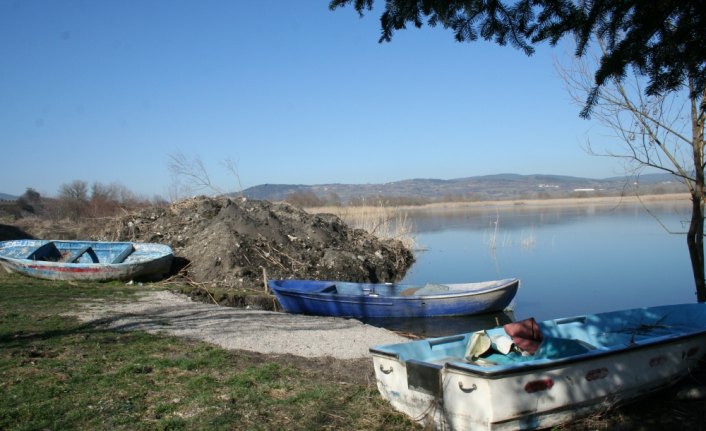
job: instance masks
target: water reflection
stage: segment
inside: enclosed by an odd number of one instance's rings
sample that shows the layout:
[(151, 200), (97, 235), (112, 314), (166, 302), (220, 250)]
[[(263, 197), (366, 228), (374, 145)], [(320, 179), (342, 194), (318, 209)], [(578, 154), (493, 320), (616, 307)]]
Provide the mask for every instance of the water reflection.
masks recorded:
[(399, 332), (425, 338), (430, 337), (437, 337), (476, 331), (500, 326), (515, 321), (513, 311), (508, 311), (469, 316), (447, 317), (417, 318), (374, 318), (362, 320), (364, 323), (375, 326)]
[(537, 226), (582, 223), (588, 217), (606, 215), (627, 215), (644, 216), (648, 215), (645, 207), (659, 217), (678, 218), (680, 222), (690, 218), (690, 203), (686, 201), (667, 201), (665, 202), (651, 202), (644, 205), (637, 203), (629, 203), (589, 204), (566, 207), (556, 206), (535, 206), (527, 204), (501, 207), (486, 206), (472, 207), (421, 208), (409, 210), (408, 215), (413, 223), (417, 233), (426, 233), (459, 229), (486, 229), (498, 220), (505, 229), (525, 228), (529, 226)]
[[(468, 282), (517, 277), (523, 282), (516, 298), (514, 315), (519, 319), (534, 317), (538, 320), (629, 308), (689, 302), (696, 301), (685, 235), (669, 233), (638, 203), (634, 204), (533, 208), (528, 206), (498, 210), (494, 209), (413, 211), (407, 214), (415, 227), (417, 242), (423, 250), (416, 253), (416, 262), (404, 278), (405, 283), (439, 283)], [(689, 201), (648, 203), (651, 212), (672, 232), (684, 232), (684, 220), (689, 218)], [(474, 326), (461, 318), (459, 322), (452, 321), (440, 324), (452, 331), (469, 332)], [(400, 326), (411, 333), (410, 325), (419, 325), (417, 332), (439, 335), (437, 329), (424, 329), (425, 322), (405, 322)], [(494, 247), (490, 247), (489, 237), (492, 233), (497, 235)]]

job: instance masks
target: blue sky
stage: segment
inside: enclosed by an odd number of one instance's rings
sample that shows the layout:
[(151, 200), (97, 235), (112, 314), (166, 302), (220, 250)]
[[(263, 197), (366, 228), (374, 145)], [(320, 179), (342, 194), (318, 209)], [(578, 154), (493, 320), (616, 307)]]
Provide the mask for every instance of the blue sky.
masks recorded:
[(391, 43), (379, 44), (379, 12), (371, 12), (361, 19), (351, 7), (329, 12), (327, 0), (192, 1), (176, 0), (0, 0), (0, 148), (3, 154), (0, 173), (0, 192), (20, 195), (29, 186), (46, 195), (55, 195), (60, 185), (77, 179), (108, 184), (117, 182), (144, 196), (169, 196), (173, 180), (168, 169), (169, 155), (181, 153), (189, 157), (200, 157), (218, 188), (236, 191), (238, 182), (221, 163), (228, 159), (235, 161), (243, 188), (266, 183), (381, 183), (413, 178), (452, 178), (499, 173), (574, 175), (599, 178), (624, 174), (618, 161), (588, 155), (583, 149), (587, 137), (596, 145), (608, 139), (594, 123), (578, 118), (579, 107), (572, 105), (553, 64), (553, 57), (562, 57), (567, 49), (541, 46), (531, 58), (513, 48), (486, 42), (457, 44), (448, 30), (425, 28), (398, 32)]

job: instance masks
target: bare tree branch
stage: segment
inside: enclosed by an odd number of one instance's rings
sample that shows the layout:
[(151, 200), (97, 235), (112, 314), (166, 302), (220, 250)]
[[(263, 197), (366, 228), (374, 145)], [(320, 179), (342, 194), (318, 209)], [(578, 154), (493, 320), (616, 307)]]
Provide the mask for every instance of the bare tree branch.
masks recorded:
[[(221, 194), (222, 190), (212, 183), (207, 170), (201, 159), (198, 155), (190, 158), (180, 152), (169, 154), (169, 162), (168, 167), (173, 176), (176, 180), (178, 184), (182, 184), (182, 188), (187, 192), (209, 190), (217, 194)], [(184, 185), (178, 180), (185, 180)]]

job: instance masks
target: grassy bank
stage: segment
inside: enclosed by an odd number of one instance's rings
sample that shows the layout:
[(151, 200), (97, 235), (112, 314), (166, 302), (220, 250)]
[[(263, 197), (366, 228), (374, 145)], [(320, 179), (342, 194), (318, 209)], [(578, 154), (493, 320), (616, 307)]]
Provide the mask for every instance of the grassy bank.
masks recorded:
[(115, 284), (47, 282), (1, 273), (0, 281), (0, 430), (46, 430), (89, 429), (97, 430), (286, 429), (411, 429), (414, 425), (403, 416), (395, 412), (379, 397), (371, 379), (372, 368), (368, 361), (333, 361), (259, 355), (254, 353), (222, 350), (203, 343), (137, 331), (123, 332), (108, 329), (99, 322), (85, 324), (65, 313), (77, 312), (82, 302), (128, 300), (145, 288)]
[[(70, 314), (80, 310), (81, 304), (92, 301), (132, 301), (139, 292), (156, 287), (118, 284), (48, 282), (0, 273), (0, 430), (202, 430), (404, 430), (415, 429), (415, 424), (389, 407), (376, 391), (370, 360), (305, 359), (300, 357), (269, 355), (240, 351), (228, 351), (200, 342), (136, 331), (124, 332), (108, 329), (105, 322), (82, 323)], [(676, 398), (678, 386), (622, 408), (610, 408), (582, 421), (557, 428), (571, 430), (601, 430), (706, 429), (706, 412), (703, 400), (681, 401)], [(701, 368), (684, 383), (706, 383), (706, 374)]]

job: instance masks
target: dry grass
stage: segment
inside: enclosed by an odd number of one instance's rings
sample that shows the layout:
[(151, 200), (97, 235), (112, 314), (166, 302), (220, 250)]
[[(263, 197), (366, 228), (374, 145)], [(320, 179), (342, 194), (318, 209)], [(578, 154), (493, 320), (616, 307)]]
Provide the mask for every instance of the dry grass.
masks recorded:
[(413, 226), (407, 215), (406, 211), (400, 207), (370, 206), (341, 207), (331, 206), (325, 207), (314, 207), (305, 209), (311, 213), (328, 213), (335, 214), (351, 227), (357, 229), (362, 229), (382, 239), (395, 239), (401, 241), (408, 249), (414, 249), (416, 245)]
[(411, 207), (404, 207), (400, 209), (436, 209), (469, 211), (474, 210), (481, 210), (485, 211), (495, 209), (501, 211), (506, 209), (517, 210), (525, 208), (566, 207), (601, 206), (616, 206), (631, 203), (673, 202), (677, 201), (690, 202), (690, 195), (687, 193), (676, 193), (672, 194), (646, 195), (635, 196), (637, 195), (570, 198), (536, 199), (524, 199), (488, 201), (434, 203), (421, 206)]

